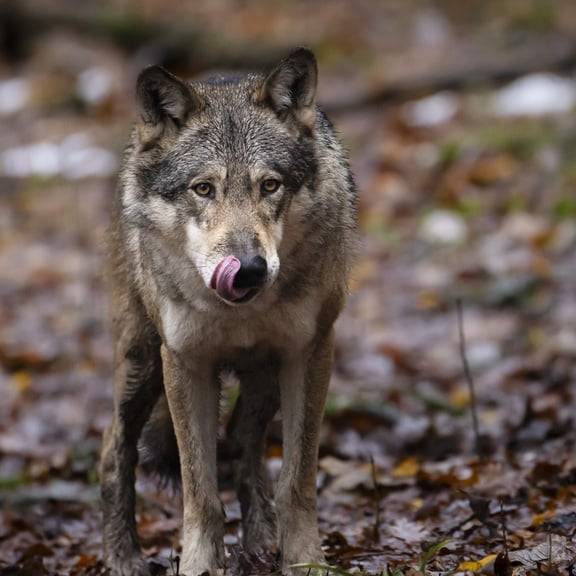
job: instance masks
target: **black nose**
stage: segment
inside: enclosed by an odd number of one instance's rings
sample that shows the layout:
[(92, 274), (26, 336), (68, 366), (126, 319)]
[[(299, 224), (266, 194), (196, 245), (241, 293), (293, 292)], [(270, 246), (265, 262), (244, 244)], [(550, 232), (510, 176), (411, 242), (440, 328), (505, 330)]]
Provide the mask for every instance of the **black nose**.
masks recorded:
[(234, 279), (233, 283), (233, 287), (239, 289), (254, 288), (258, 288), (262, 287), (266, 280), (267, 272), (267, 263), (265, 259), (260, 256), (256, 256), (248, 259), (240, 258), (241, 266)]

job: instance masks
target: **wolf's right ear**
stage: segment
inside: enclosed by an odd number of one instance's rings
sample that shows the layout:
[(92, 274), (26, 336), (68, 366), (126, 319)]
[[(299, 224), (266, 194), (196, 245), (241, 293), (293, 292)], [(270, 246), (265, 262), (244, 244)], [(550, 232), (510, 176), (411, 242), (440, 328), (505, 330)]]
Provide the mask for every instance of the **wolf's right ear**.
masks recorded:
[(137, 80), (136, 93), (140, 118), (139, 132), (142, 145), (149, 148), (167, 130), (177, 130), (182, 127), (191, 113), (200, 108), (200, 99), (189, 85), (159, 66), (150, 66), (142, 71)]
[(298, 48), (278, 64), (276, 68), (269, 74), (255, 95), (258, 102), (269, 105), (281, 118), (286, 118), (291, 112), (300, 122), (312, 129), (315, 121), (315, 101), (317, 81), (317, 64), (314, 54), (308, 48)]

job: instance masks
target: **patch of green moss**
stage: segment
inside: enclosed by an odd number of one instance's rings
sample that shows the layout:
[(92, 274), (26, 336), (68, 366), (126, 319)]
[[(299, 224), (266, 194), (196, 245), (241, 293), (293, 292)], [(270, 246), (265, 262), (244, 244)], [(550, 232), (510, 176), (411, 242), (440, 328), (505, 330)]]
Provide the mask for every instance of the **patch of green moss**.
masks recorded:
[(458, 159), (461, 153), (461, 144), (453, 140), (442, 143), (439, 148), (439, 160), (441, 164), (445, 166), (449, 166), (455, 163)]
[(482, 147), (493, 151), (509, 153), (520, 161), (530, 161), (536, 153), (545, 146), (558, 141), (558, 135), (553, 126), (548, 123), (536, 122), (523, 122), (503, 125), (492, 125), (482, 129), (477, 136), (478, 144)]
[(521, 9), (511, 16), (511, 26), (515, 29), (522, 31), (537, 32), (548, 32), (554, 28), (556, 21), (556, 8), (554, 0), (524, 0), (521, 5)]
[(572, 197), (564, 196), (556, 200), (552, 207), (552, 213), (555, 218), (560, 220), (567, 219), (576, 219), (576, 191)]
[(515, 213), (525, 211), (527, 206), (527, 199), (520, 193), (512, 193), (507, 199), (505, 203), (505, 211), (508, 213)]
[(10, 491), (15, 490), (22, 486), (26, 484), (26, 478), (24, 474), (16, 474), (11, 476), (0, 476), (0, 491)]
[(462, 216), (466, 218), (473, 218), (481, 214), (483, 206), (479, 198), (475, 197), (468, 196), (464, 196), (459, 198), (453, 207), (454, 210)]

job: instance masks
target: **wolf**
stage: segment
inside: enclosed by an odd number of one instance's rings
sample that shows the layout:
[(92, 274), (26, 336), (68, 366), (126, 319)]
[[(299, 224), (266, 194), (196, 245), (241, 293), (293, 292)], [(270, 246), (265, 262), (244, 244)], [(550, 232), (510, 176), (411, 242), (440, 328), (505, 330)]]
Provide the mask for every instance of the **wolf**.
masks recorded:
[[(136, 94), (139, 115), (126, 148), (113, 210), (108, 265), (114, 341), (114, 405), (112, 422), (105, 432), (100, 469), (105, 560), (116, 576), (148, 576), (151, 570), (141, 555), (135, 520), (135, 468), (139, 462), (160, 474), (179, 474), (183, 505), (181, 573), (191, 576), (214, 575), (224, 569), (224, 514), (217, 487), (217, 447), (221, 374), (233, 371), (238, 377), (240, 394), (227, 427), (227, 436), (235, 448), (234, 478), (243, 518), (243, 544), (248, 553), (269, 549), (279, 553), (284, 574), (298, 574), (296, 564), (322, 561), (316, 509), (316, 477), (320, 425), (330, 377), (334, 342), (334, 324), (344, 304), (357, 242), (357, 197), (347, 157), (329, 120), (316, 104), (317, 64), (312, 51), (299, 47), (267, 74), (220, 76), (187, 82), (154, 65), (139, 73)], [(267, 427), (279, 409), (282, 417), (283, 462), (273, 501), (271, 484), (263, 460)]]

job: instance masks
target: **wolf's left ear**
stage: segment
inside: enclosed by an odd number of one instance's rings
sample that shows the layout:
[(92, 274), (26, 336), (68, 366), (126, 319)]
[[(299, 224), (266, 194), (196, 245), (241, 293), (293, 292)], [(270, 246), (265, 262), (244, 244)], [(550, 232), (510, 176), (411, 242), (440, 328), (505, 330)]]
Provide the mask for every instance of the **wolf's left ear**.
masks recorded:
[(314, 55), (308, 48), (298, 48), (286, 58), (269, 74), (256, 94), (257, 101), (268, 105), (282, 118), (286, 118), (291, 112), (301, 122), (312, 129), (315, 119), (315, 101), (317, 81), (317, 63)]
[(184, 124), (192, 112), (200, 107), (200, 101), (189, 85), (159, 66), (150, 66), (142, 71), (138, 77), (136, 92), (141, 122), (140, 127), (140, 134), (142, 142), (145, 146), (150, 146), (168, 130), (179, 130)]

